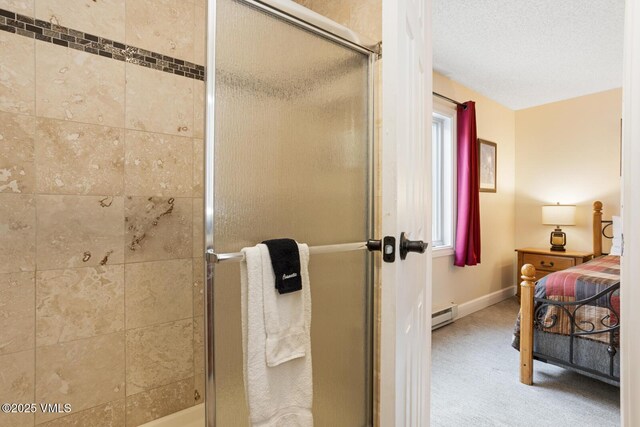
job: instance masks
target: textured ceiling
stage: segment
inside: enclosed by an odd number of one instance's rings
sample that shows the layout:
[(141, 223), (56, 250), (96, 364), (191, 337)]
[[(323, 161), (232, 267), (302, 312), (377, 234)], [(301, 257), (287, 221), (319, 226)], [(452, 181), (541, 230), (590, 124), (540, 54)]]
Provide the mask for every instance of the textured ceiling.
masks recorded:
[(433, 66), (436, 71), (514, 110), (521, 109), (619, 87), (622, 83), (624, 0), (433, 0)]

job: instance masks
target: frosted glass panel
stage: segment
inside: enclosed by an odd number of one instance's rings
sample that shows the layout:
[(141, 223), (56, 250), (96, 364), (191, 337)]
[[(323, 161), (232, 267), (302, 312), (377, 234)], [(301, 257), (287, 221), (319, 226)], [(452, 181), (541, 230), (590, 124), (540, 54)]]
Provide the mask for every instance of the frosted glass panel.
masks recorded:
[[(241, 2), (225, 0), (218, 1), (216, 54), (215, 245), (216, 252), (232, 252), (270, 238), (289, 237), (313, 245), (357, 242), (367, 239), (368, 73), (368, 57)], [(309, 263), (312, 294), (312, 348), (314, 387), (314, 419), (317, 426), (362, 426), (367, 424), (370, 380), (370, 360), (366, 252), (314, 256)], [(221, 264), (215, 268), (215, 312), (217, 399), (218, 426), (246, 426), (248, 417), (244, 392), (242, 366), (239, 265)]]

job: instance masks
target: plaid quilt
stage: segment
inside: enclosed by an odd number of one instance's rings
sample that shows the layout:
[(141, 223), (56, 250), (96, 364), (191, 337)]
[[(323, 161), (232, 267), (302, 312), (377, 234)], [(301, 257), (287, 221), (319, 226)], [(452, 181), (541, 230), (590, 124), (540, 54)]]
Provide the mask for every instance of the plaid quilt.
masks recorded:
[[(618, 256), (604, 256), (568, 269), (550, 274), (537, 282), (535, 289), (535, 297), (560, 302), (571, 302), (587, 299), (620, 282), (620, 264)], [(608, 327), (617, 325), (618, 321), (616, 313), (620, 313), (619, 289), (613, 292), (610, 299), (606, 296), (579, 306), (565, 306), (569, 313), (559, 306), (547, 305), (543, 306), (537, 314), (538, 327), (546, 332), (567, 335), (571, 333), (572, 323), (570, 313), (574, 318), (573, 327), (575, 332), (606, 329)], [(609, 333), (591, 334), (582, 337), (608, 343), (610, 338)], [(519, 350), (520, 320), (520, 315), (518, 315), (512, 345)], [(539, 308), (541, 304), (537, 301), (534, 307)]]

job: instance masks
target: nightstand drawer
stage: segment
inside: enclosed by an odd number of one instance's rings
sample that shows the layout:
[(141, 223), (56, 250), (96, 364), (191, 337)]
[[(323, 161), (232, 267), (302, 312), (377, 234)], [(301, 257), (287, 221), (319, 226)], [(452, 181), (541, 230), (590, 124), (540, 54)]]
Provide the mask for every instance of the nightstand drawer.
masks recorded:
[[(521, 269), (524, 264), (530, 264), (534, 266), (536, 270), (536, 281), (551, 273), (569, 268), (592, 259), (593, 253), (575, 251), (555, 252), (548, 249), (532, 248), (521, 248), (516, 250), (518, 255), (516, 281), (519, 285), (521, 281)], [(520, 286), (517, 286), (518, 297), (520, 294)]]
[(523, 264), (532, 264), (537, 269), (549, 271), (557, 271), (566, 269), (575, 265), (575, 260), (572, 258), (568, 258), (564, 257), (529, 253), (525, 253), (523, 259)]

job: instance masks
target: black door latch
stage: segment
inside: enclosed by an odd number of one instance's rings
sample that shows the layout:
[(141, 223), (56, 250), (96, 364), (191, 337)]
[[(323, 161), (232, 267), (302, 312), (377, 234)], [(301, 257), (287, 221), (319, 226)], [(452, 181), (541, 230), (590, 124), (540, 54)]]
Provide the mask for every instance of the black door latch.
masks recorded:
[(395, 261), (396, 243), (396, 239), (391, 236), (386, 236), (381, 240), (374, 240), (372, 239), (368, 240), (366, 246), (369, 251), (381, 251), (383, 256), (383, 261), (388, 263), (392, 263)]

